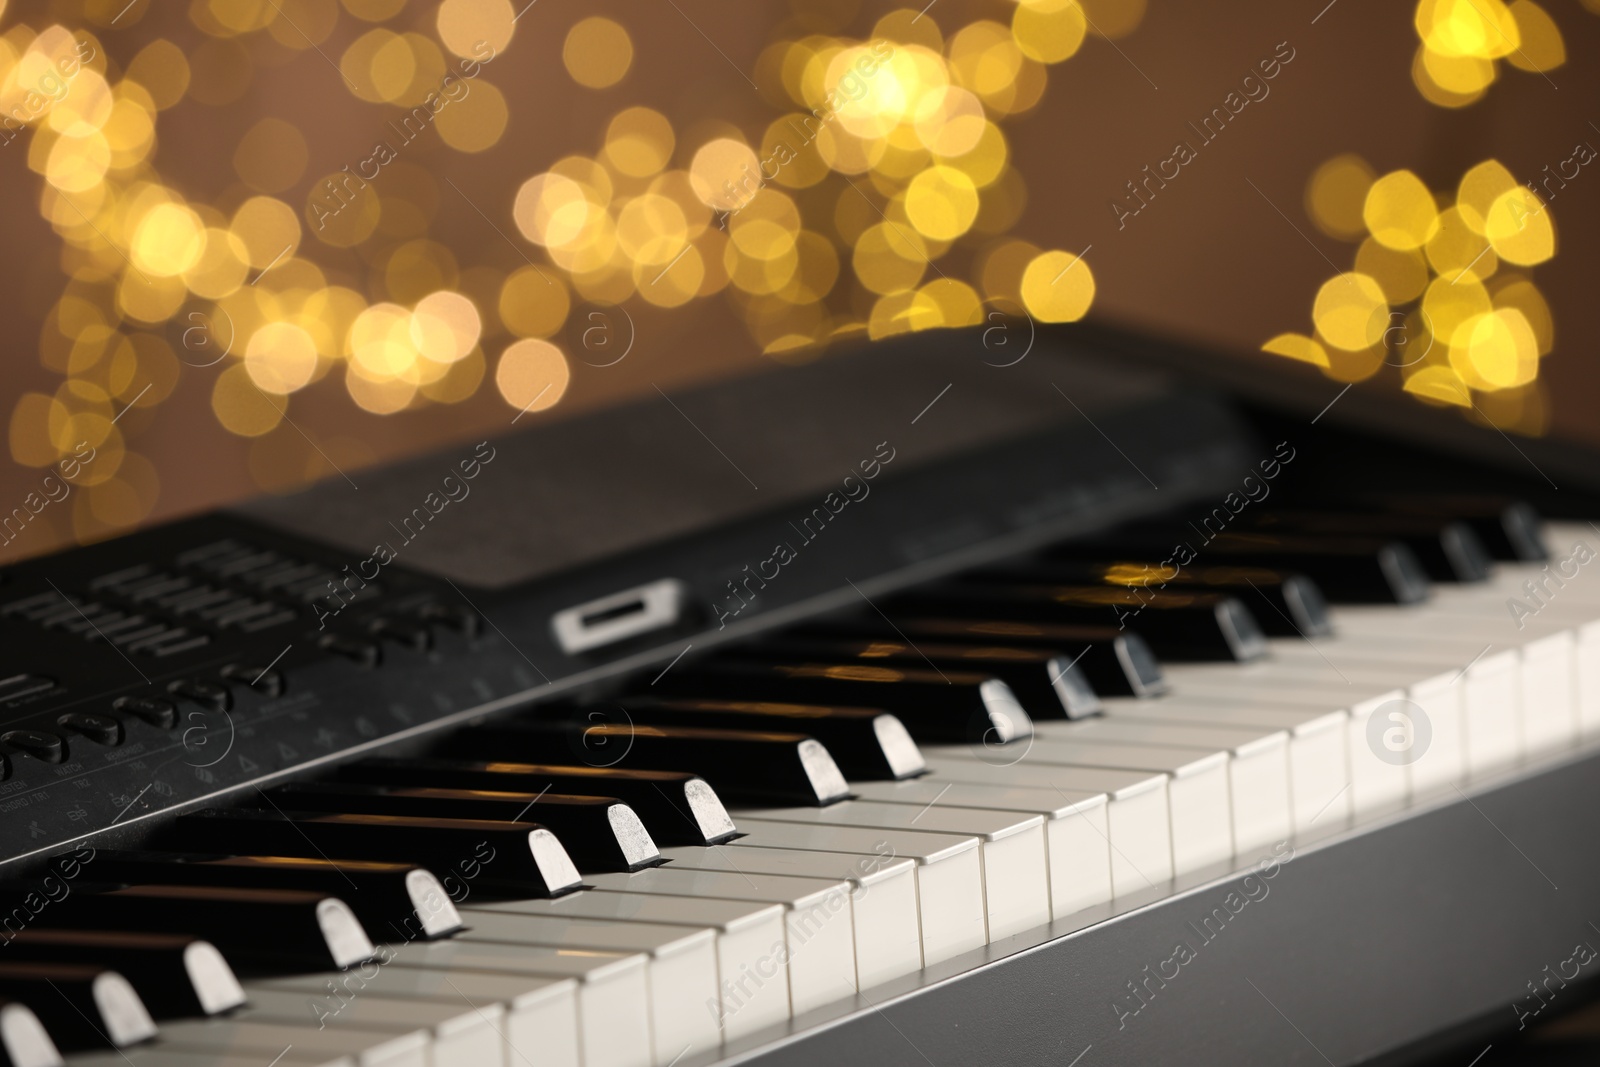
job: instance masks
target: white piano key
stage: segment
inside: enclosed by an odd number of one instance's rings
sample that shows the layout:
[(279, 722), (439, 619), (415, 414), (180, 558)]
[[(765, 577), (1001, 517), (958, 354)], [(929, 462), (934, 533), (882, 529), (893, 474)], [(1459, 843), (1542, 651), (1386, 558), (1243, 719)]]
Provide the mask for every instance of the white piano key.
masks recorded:
[(940, 760), (931, 750), (926, 754), (931, 774), (924, 781), (944, 781), (1050, 790), (1070, 799), (1103, 791), (1108, 798), (1107, 817), (1114, 898), (1162, 885), (1173, 877), (1173, 849), (1169, 802), (1169, 780), (1166, 774), (1115, 769), (1069, 767), (1019, 762), (1001, 766), (969, 759)]
[(1220, 726), (1153, 724), (1113, 720), (1105, 717), (1075, 722), (1043, 724), (1040, 735), (1046, 739), (1118, 744), (1163, 745), (1206, 752), (1225, 751), (1229, 756), (1228, 768), (1235, 851), (1245, 856), (1290, 836), (1293, 827), (1288, 751), (1289, 734), (1286, 730)]
[(765, 874), (829, 884), (841, 879), (851, 884), (850, 910), (855, 947), (856, 985), (864, 990), (919, 970), (923, 962), (915, 860), (893, 857), (885, 843), (884, 851), (861, 856), (837, 853), (776, 848), (744, 849), (736, 857), (727, 846), (686, 846), (661, 850), (676, 868), (734, 873), (758, 881)]
[(843, 801), (820, 808), (808, 807), (754, 810), (734, 814), (736, 822), (749, 816), (772, 821), (891, 830), (908, 830), (978, 838), (983, 881), (987, 939), (992, 942), (1050, 922), (1049, 868), (1043, 816), (1036, 814), (960, 808), (942, 808), (935, 803), (919, 809), (868, 801)]
[(657, 1061), (653, 1043), (650, 992), (650, 956), (642, 952), (612, 952), (588, 949), (566, 950), (520, 944), (502, 944), (454, 939), (392, 946), (397, 954), (383, 967), (403, 985), (407, 979), (397, 972), (412, 970), (434, 976), (503, 975), (577, 981), (577, 1023), (584, 1067), (647, 1067)]
[[(495, 1004), (504, 1014), (497, 1026), (503, 1038), (505, 1063), (530, 1067), (581, 1067), (577, 996), (580, 983), (572, 979), (384, 966), (366, 980), (356, 970), (260, 980), (249, 985), (253, 995), (263, 991), (296, 994), (303, 1009), (319, 1016), (329, 1011), (344, 1019), (343, 1004), (357, 997), (377, 999), (403, 1006), (421, 1002), (480, 1008)], [(252, 1008), (263, 1006), (252, 998)], [(348, 1021), (362, 1024), (352, 1015)]]
[(767, 848), (839, 852), (870, 858), (886, 854), (912, 859), (916, 864), (917, 901), (925, 967), (983, 946), (987, 941), (981, 859), (978, 838), (917, 832), (775, 822), (745, 818), (737, 821), (745, 836), (735, 840), (727, 849), (735, 854)]
[(1112, 900), (1110, 837), (1107, 822), (1108, 795), (1104, 793), (1082, 793), (1071, 796), (1059, 791), (952, 782), (924, 778), (910, 781), (854, 783), (851, 789), (861, 799), (909, 805), (918, 809), (931, 804), (955, 808), (973, 808), (1038, 814), (1045, 819), (1051, 919), (1060, 919), (1082, 909)]
[(471, 916), (469, 928), (456, 936), (455, 940), (543, 946), (562, 949), (643, 952), (650, 954), (648, 973), (652, 1039), (656, 1061), (669, 1060), (687, 1047), (701, 1050), (717, 1046), (722, 1036), (714, 1014), (719, 995), (716, 931), (682, 926), (477, 911)]
[(783, 906), (760, 902), (637, 894), (580, 892), (553, 899), (533, 899), (488, 903), (460, 909), (469, 923), (487, 928), (491, 915), (566, 920), (586, 920), (620, 924), (647, 923), (680, 926), (696, 930), (710, 927), (715, 930), (719, 994), (704, 1008), (723, 1029), (726, 1039), (740, 1038), (789, 1018), (789, 994)]
[[(267, 1062), (290, 1047), (301, 1055), (348, 1057), (360, 1067), (429, 1067), (429, 1034), (420, 1026), (406, 1033), (365, 1030), (354, 1027), (328, 1027), (320, 1030), (309, 1022), (302, 1024), (242, 1021), (220, 1017), (201, 1020), (185, 1020), (162, 1023), (158, 1042), (150, 1047), (150, 1052), (197, 1051), (227, 1057), (254, 1058), (257, 1063)], [(152, 1057), (151, 1063), (162, 1063), (160, 1055)]]
[(1106, 698), (1102, 701), (1107, 719), (1182, 724), (1206, 723), (1287, 730), (1289, 734), (1288, 753), (1293, 831), (1306, 832), (1314, 822), (1332, 815), (1331, 823), (1342, 819), (1348, 811), (1349, 760), (1346, 728), (1350, 717), (1347, 711), (1286, 710), (1270, 707), (1259, 707), (1218, 698), (1169, 695), (1154, 699)]
[(428, 1062), (434, 1067), (493, 1067), (507, 1063), (503, 1037), (504, 1007), (494, 1001), (476, 1006), (457, 996), (453, 1001), (399, 1001), (358, 995), (338, 1005), (337, 1012), (330, 1011), (321, 998), (294, 991), (248, 986), (249, 1002), (229, 1016), (230, 1020), (304, 1025), (308, 1015), (320, 1030), (345, 1028), (405, 1034), (424, 1027), (430, 1039)]
[[(261, 1054), (248, 1052), (235, 1054), (146, 1046), (117, 1051), (75, 1054), (67, 1062), (73, 1067), (264, 1067)], [(356, 1060), (349, 1056), (304, 1052), (292, 1046), (284, 1049), (273, 1067), (358, 1067)]]
[(590, 875), (585, 879), (599, 891), (770, 902), (784, 906), (791, 1014), (798, 1015), (856, 993), (856, 950), (851, 911), (852, 884), (848, 881), (663, 866), (637, 872)]
[[(1168, 776), (1169, 823), (1171, 828), (1172, 868), (1179, 875), (1232, 858), (1234, 851), (1227, 753), (1206, 753), (1198, 750), (1144, 746), (1057, 742), (1034, 738), (1019, 763), (1162, 772)], [(980, 762), (980, 758), (966, 749), (951, 748), (931, 750), (929, 760)]]

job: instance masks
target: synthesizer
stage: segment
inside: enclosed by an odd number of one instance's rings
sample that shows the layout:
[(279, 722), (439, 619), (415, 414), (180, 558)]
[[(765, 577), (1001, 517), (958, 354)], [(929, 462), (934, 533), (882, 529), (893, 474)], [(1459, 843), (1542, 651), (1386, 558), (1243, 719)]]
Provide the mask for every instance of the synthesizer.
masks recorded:
[(850, 1063), (1404, 1062), (1437, 1047), (1516, 1030), (1579, 999), (1595, 956), (1600, 707), (1600, 603), (1592, 464), (1471, 427), (1393, 412), (1321, 381), (1221, 381), (1147, 345), (1084, 329), (1044, 340), (1022, 362), (996, 367), (970, 337), (895, 346), (475, 440), (390, 466), (7, 567), (0, 575), (0, 899), (0, 1063), (218, 1067), (668, 1067)]

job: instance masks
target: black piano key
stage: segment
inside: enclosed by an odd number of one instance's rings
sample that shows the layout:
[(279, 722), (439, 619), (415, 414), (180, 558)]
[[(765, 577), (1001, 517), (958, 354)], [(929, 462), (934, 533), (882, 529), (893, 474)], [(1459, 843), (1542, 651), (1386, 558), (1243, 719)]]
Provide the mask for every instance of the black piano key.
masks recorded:
[(1330, 603), (1418, 604), (1432, 595), (1429, 574), (1409, 547), (1399, 540), (1377, 537), (1304, 535), (1225, 531), (1206, 538), (1187, 528), (1173, 529), (1169, 524), (1139, 524), (1085, 545), (1108, 556), (1121, 557), (1135, 551), (1185, 566), (1201, 553), (1213, 565), (1250, 565), (1303, 573), (1315, 580)]
[(466, 758), (506, 757), (531, 761), (590, 760), (598, 764), (650, 770), (686, 770), (703, 775), (722, 796), (757, 803), (824, 805), (849, 796), (846, 780), (824, 745), (808, 735), (786, 732), (742, 732), (688, 728), (670, 728), (626, 723), (589, 724), (521, 719), (461, 731), (443, 743), (442, 754)]
[(991, 580), (1091, 583), (1137, 589), (1171, 589), (1177, 591), (1207, 591), (1233, 594), (1251, 608), (1260, 627), (1270, 636), (1325, 637), (1333, 632), (1325, 598), (1314, 580), (1305, 575), (1260, 567), (1201, 565), (1182, 566), (1148, 560), (1106, 559), (1068, 544), (1050, 552), (1046, 558), (976, 571), (979, 576)]
[(374, 949), (355, 913), (338, 898), (310, 891), (174, 885), (98, 885), (78, 885), (71, 896), (54, 906), (51, 921), (63, 928), (184, 934), (210, 941), (236, 966), (245, 964), (306, 969), (342, 968), (372, 957)]
[(337, 896), (349, 905), (365, 928), (385, 938), (392, 929), (408, 939), (435, 939), (460, 930), (463, 924), (438, 876), (415, 864), (343, 859), (336, 863), (322, 857), (102, 850), (96, 853), (95, 870), (101, 877), (136, 884), (173, 884), (307, 890)]
[(878, 615), (853, 614), (795, 626), (783, 634), (808, 639), (869, 638), (879, 640), (929, 640), (949, 644), (1028, 648), (1068, 657), (1084, 675), (1098, 695), (1150, 697), (1164, 693), (1167, 688), (1155, 655), (1146, 641), (1133, 631), (1101, 626), (1065, 626), (1002, 620), (912, 615), (898, 616), (891, 622)]
[(922, 754), (901, 720), (879, 709), (716, 699), (679, 699), (630, 696), (619, 702), (624, 714), (634, 722), (665, 726), (686, 726), (728, 730), (776, 731), (809, 734), (824, 743), (842, 771), (851, 779), (874, 780), (898, 780), (913, 777), (926, 770)]
[(831, 662), (933, 669), (947, 671), (977, 671), (1004, 681), (1033, 719), (1077, 719), (1100, 713), (1102, 709), (1097, 692), (1070, 655), (1035, 649), (976, 644), (968, 645), (898, 639), (854, 640), (839, 639), (829, 640), (782, 635), (753, 645), (736, 647), (723, 654), (728, 657), (791, 662)]
[(0, 996), (0, 1067), (61, 1067), (62, 1061), (59, 1050), (35, 1012), (21, 1001)]
[(568, 794), (613, 796), (627, 803), (643, 821), (653, 840), (663, 846), (708, 845), (724, 842), (736, 834), (736, 828), (713, 788), (697, 775), (680, 772), (610, 768), (565, 764), (543, 764), (512, 762), (483, 762), (381, 757), (364, 760), (341, 766), (337, 773), (341, 780), (385, 785), (472, 789), (537, 794), (545, 791)]
[(953, 582), (903, 595), (890, 603), (889, 613), (910, 612), (1054, 623), (1110, 625), (1135, 629), (1161, 658), (1182, 661), (1250, 661), (1267, 653), (1266, 640), (1252, 613), (1235, 597), (1217, 593), (1126, 590), (1102, 586), (988, 583), (973, 579)]
[(1396, 515), (1375, 512), (1279, 511), (1253, 515), (1250, 520), (1252, 528), (1259, 531), (1322, 536), (1375, 536), (1395, 539), (1409, 547), (1433, 581), (1460, 583), (1480, 582), (1487, 579), (1491, 557), (1470, 526), (1462, 522), (1419, 516)]
[(494, 792), (481, 790), (314, 782), (287, 785), (270, 791), (271, 801), (283, 810), (342, 812), (514, 822), (535, 821), (556, 835), (581, 872), (603, 873), (636, 871), (665, 862), (642, 822), (632, 809), (615, 798), (547, 793)]
[(156, 1035), (155, 1023), (132, 985), (125, 977), (108, 968), (86, 965), (10, 961), (0, 962), (0, 998), (25, 1003), (43, 1025), (56, 1046), (65, 1051), (128, 1047), (150, 1039)]
[(985, 673), (931, 668), (888, 667), (846, 663), (778, 663), (727, 658), (676, 668), (655, 685), (665, 694), (692, 698), (713, 697), (738, 700), (767, 700), (876, 708), (895, 714), (919, 743), (1004, 743), (1032, 736), (1032, 721), (1006, 683)]
[(189, 935), (156, 933), (26, 928), (5, 942), (4, 956), (7, 960), (98, 966), (116, 971), (129, 980), (151, 1014), (157, 1019), (218, 1014), (246, 1003), (246, 996), (227, 960), (212, 943)]
[(1422, 494), (1380, 495), (1357, 498), (1358, 505), (1375, 506), (1389, 512), (1463, 522), (1470, 527), (1493, 559), (1514, 562), (1544, 562), (1550, 558), (1548, 548), (1544, 540), (1541, 515), (1531, 504), (1514, 498), (1486, 495)]
[(178, 848), (234, 851), (253, 854), (312, 855), (329, 859), (336, 865), (343, 858), (413, 863), (435, 870), (458, 870), (466, 863), (484, 883), (531, 896), (555, 896), (581, 887), (581, 877), (557, 837), (538, 823), (413, 817), (349, 813), (288, 812), (246, 809), (213, 809), (179, 817), (161, 840)]

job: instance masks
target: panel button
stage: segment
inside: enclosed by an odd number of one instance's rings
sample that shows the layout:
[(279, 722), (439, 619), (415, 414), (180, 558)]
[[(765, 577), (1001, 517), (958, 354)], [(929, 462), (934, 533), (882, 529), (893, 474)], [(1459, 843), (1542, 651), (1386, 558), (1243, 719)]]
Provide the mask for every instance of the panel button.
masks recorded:
[(209, 710), (216, 711), (229, 711), (233, 703), (231, 693), (226, 686), (197, 679), (180, 679), (169, 684), (168, 691), (175, 696), (201, 705)]
[(158, 698), (126, 696), (117, 699), (112, 706), (115, 711), (133, 715), (161, 729), (172, 729), (176, 723), (176, 708), (172, 702)]
[(269, 667), (245, 664), (230, 664), (222, 668), (220, 673), (225, 679), (242, 683), (269, 697), (277, 697), (282, 695), (287, 687), (284, 676), (278, 671)]
[(382, 654), (380, 646), (376, 642), (329, 633), (320, 640), (319, 645), (324, 650), (352, 661), (363, 667), (376, 667), (381, 662)]
[(421, 608), (417, 614), (420, 619), (430, 624), (441, 625), (454, 630), (468, 638), (476, 638), (482, 631), (482, 618), (473, 610), (464, 606), (453, 606), (436, 603), (429, 603)]
[(0, 735), (0, 742), (5, 742), (30, 755), (46, 762), (55, 763), (61, 762), (66, 758), (67, 752), (65, 740), (60, 736), (49, 732), (28, 730), (13, 730)]
[(114, 746), (120, 744), (123, 739), (122, 724), (113, 717), (77, 712), (62, 715), (57, 721), (59, 726), (88, 738), (102, 745)]
[(370, 631), (376, 635), (417, 651), (426, 651), (432, 647), (433, 635), (426, 627), (412, 625), (385, 618), (379, 618), (370, 623)]
[(19, 674), (0, 679), (0, 702), (5, 702), (52, 689), (57, 684), (55, 679), (40, 675), (26, 674)]

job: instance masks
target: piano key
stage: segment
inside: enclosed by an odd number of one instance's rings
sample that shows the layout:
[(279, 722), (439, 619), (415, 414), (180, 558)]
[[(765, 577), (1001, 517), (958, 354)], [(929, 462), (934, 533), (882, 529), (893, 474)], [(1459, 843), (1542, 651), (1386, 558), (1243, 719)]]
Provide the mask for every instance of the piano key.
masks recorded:
[(545, 791), (570, 794), (614, 796), (631, 806), (658, 845), (712, 844), (728, 839), (737, 832), (715, 791), (701, 778), (690, 773), (591, 767), (578, 765), (456, 761), (429, 759), (370, 758), (342, 766), (337, 772), (342, 780), (380, 784), (538, 793)]
[(96, 873), (102, 877), (136, 884), (145, 883), (295, 889), (346, 895), (345, 900), (366, 928), (387, 933), (390, 928), (416, 930), (418, 935), (431, 938), (445, 936), (461, 927), (460, 917), (438, 878), (428, 869), (410, 864), (355, 860), (330, 861), (326, 859), (283, 856), (236, 856), (217, 853), (171, 853), (155, 851), (102, 850), (95, 853)]
[(644, 953), (650, 958), (646, 972), (654, 1059), (666, 1063), (687, 1048), (704, 1049), (714, 1047), (722, 1038), (715, 1011), (720, 993), (715, 929), (642, 922), (612, 922), (564, 917), (481, 912), (473, 914), (469, 927), (455, 940), (573, 951)]
[(756, 901), (783, 905), (791, 1013), (797, 1016), (828, 1003), (853, 995), (857, 991), (855, 942), (851, 912), (851, 883), (841, 879), (801, 878), (730, 871), (659, 867), (632, 873), (602, 874), (589, 879), (597, 892), (609, 892)]
[[(908, 805), (915, 812), (931, 807), (970, 808), (1040, 815), (1044, 822), (1051, 919), (1060, 919), (1076, 911), (1112, 900), (1111, 863), (1107, 819), (1108, 794), (1102, 793), (1068, 793), (1058, 790), (1003, 787), (925, 779), (920, 781), (858, 783), (855, 791), (862, 800)], [(991, 870), (986, 863), (985, 875), (988, 886)]]
[(727, 848), (737, 857), (748, 851), (775, 848), (844, 853), (868, 859), (882, 855), (886, 847), (893, 856), (911, 858), (916, 864), (918, 914), (920, 919), (924, 966), (931, 966), (988, 943), (981, 854), (977, 837), (898, 830), (868, 829), (744, 819), (740, 824), (746, 835)]
[[(112, 969), (131, 982), (149, 1012), (157, 1018), (218, 1014), (244, 1003), (244, 993), (228, 962), (210, 942), (184, 935), (30, 928), (11, 934), (4, 943), (6, 960), (97, 966)], [(98, 853), (97, 862), (106, 854)]]
[(1335, 824), (1348, 813), (1347, 797), (1350, 778), (1347, 738), (1348, 712), (1343, 709), (1327, 711), (1285, 709), (1239, 702), (1223, 697), (1197, 696), (1185, 694), (1148, 702), (1122, 698), (1107, 700), (1106, 717), (1112, 721), (1133, 721), (1179, 725), (1204, 724), (1289, 730), (1288, 756), (1290, 768), (1291, 803), (1294, 831), (1301, 834), (1322, 817)]
[[(1234, 849), (1227, 753), (1173, 747), (1097, 744), (1036, 741), (1019, 763), (1158, 772), (1168, 775), (1169, 822), (1171, 827), (1172, 871), (1181, 875), (1232, 858)], [(939, 760), (979, 762), (972, 753), (962, 750), (940, 750)], [(935, 754), (929, 753), (931, 767)]]
[(1161, 659), (1250, 661), (1266, 652), (1265, 638), (1251, 612), (1235, 597), (1217, 593), (1132, 590), (1092, 585), (1071, 585), (990, 583), (972, 579), (914, 591), (890, 601), (889, 611), (981, 618), (993, 618), (1061, 625), (1089, 624), (1133, 627)]
[(462, 996), (450, 1001), (391, 1000), (369, 996), (356, 996), (342, 1003), (335, 1013), (302, 993), (251, 986), (249, 1005), (234, 1013), (229, 1019), (242, 1024), (261, 1023), (303, 1026), (309, 1013), (319, 1030), (335, 1031), (348, 1029), (407, 1036), (421, 1029), (427, 1036), (427, 1063), (432, 1067), (506, 1067), (508, 1059), (503, 1036), (505, 1009), (497, 1002), (474, 1003)]
[(1165, 773), (1036, 764), (1020, 761), (998, 766), (971, 759), (942, 759), (931, 753), (929, 783), (959, 782), (980, 785), (1050, 790), (1069, 799), (1103, 792), (1107, 797), (1107, 826), (1111, 856), (1113, 897), (1121, 897), (1158, 886), (1172, 879), (1174, 848), (1169, 795), (1169, 778)]
[(470, 819), (511, 822), (535, 821), (556, 835), (580, 871), (632, 871), (661, 862), (656, 846), (638, 816), (628, 806), (613, 798), (549, 793), (524, 793), (418, 787), (312, 782), (280, 786), (267, 794), (280, 810), (363, 813), (381, 815)]
[(825, 745), (844, 774), (851, 779), (897, 779), (915, 776), (925, 768), (920, 752), (903, 723), (893, 715), (871, 708), (821, 706), (782, 702), (705, 699), (659, 699), (628, 697), (621, 702), (631, 721), (664, 726), (680, 725), (729, 730), (760, 730), (799, 733), (814, 736)]
[(188, 934), (213, 942), (229, 959), (281, 966), (344, 967), (371, 957), (375, 949), (353, 911), (338, 898), (311, 891), (171, 885), (142, 885), (96, 892), (92, 886), (81, 884), (71, 897), (61, 902), (56, 920), (72, 929), (83, 929)]
[(152, 1047), (151, 1065), (162, 1064), (168, 1052), (204, 1053), (222, 1064), (267, 1063), (287, 1050), (301, 1057), (312, 1056), (316, 1063), (347, 1056), (358, 1067), (432, 1067), (429, 1058), (429, 1033), (420, 1025), (404, 1033), (361, 1029), (354, 1026), (317, 1028), (308, 1024), (214, 1018), (170, 1023), (162, 1028), (159, 1045)]
[(918, 669), (929, 665), (941, 671), (975, 671), (997, 678), (1006, 684), (1033, 718), (1079, 718), (1095, 714), (1101, 709), (1096, 691), (1068, 654), (999, 645), (968, 645), (925, 642), (918, 645), (906, 640), (827, 640), (786, 636), (746, 647), (736, 647), (724, 654), (729, 658), (747, 658), (770, 662), (866, 664)]
[(455, 869), (458, 863), (471, 862), (487, 882), (514, 888), (531, 895), (552, 895), (578, 888), (582, 879), (555, 835), (537, 824), (458, 819), (418, 818), (379, 815), (301, 813), (239, 809), (212, 809), (179, 817), (165, 839), (176, 846), (219, 849), (295, 856), (310, 852), (318, 856), (416, 863), (434, 869)]
[(1317, 536), (1351, 536), (1392, 538), (1406, 545), (1422, 564), (1430, 579), (1437, 582), (1481, 582), (1488, 576), (1490, 555), (1467, 524), (1455, 521), (1418, 516), (1395, 515), (1378, 512), (1273, 511), (1250, 516), (1249, 524), (1253, 530)]
[(581, 760), (587, 755), (606, 766), (625, 764), (629, 769), (676, 770), (688, 768), (714, 782), (719, 796), (763, 802), (825, 804), (848, 795), (848, 785), (824, 744), (799, 733), (745, 732), (622, 724), (591, 725), (518, 720), (463, 731), (444, 742), (442, 754), (463, 758), (507, 757), (532, 761)]
[[(383, 973), (394, 976), (400, 988), (481, 975), (544, 980), (572, 980), (578, 982), (576, 1019), (584, 1067), (648, 1067), (657, 1061), (651, 1032), (652, 1014), (649, 992), (650, 956), (639, 952), (611, 952), (588, 949), (566, 951), (540, 946), (451, 940), (393, 946)], [(527, 1042), (517, 1041), (518, 1050), (530, 1048)]]
[(1051, 724), (1052, 729), (1041, 734), (1042, 740), (1053, 741), (1151, 745), (1190, 748), (1202, 752), (1226, 751), (1235, 852), (1247, 856), (1293, 834), (1288, 731), (1281, 729), (1197, 725), (1179, 725), (1102, 720), (1073, 724)]
[(1369, 496), (1357, 495), (1356, 500), (1397, 514), (1418, 515), (1463, 522), (1470, 527), (1493, 559), (1504, 561), (1541, 562), (1548, 558), (1539, 512), (1526, 502), (1512, 498), (1489, 495), (1454, 494), (1376, 494)]
[(465, 909), (469, 920), (488, 933), (492, 924), (528, 917), (555, 921), (586, 920), (617, 924), (646, 923), (716, 931), (717, 995), (701, 1009), (711, 1012), (729, 1040), (745, 1036), (790, 1018), (790, 1005), (784, 911), (780, 904), (736, 900), (585, 891), (556, 900), (524, 900), (489, 903)]
[(739, 700), (771, 700), (878, 708), (896, 715), (919, 742), (996, 740), (1003, 743), (1030, 735), (1033, 724), (1006, 683), (983, 672), (838, 663), (769, 663), (726, 659), (682, 667), (668, 674), (659, 684), (667, 693), (692, 698), (716, 697)]
[(1426, 600), (1432, 591), (1427, 569), (1404, 542), (1373, 537), (1333, 537), (1230, 530), (1202, 543), (1200, 550), (1215, 562), (1240, 563), (1306, 573), (1316, 582), (1330, 603), (1414, 604)]
[(1043, 816), (1037, 813), (1010, 812), (991, 809), (941, 808), (936, 802), (916, 807), (852, 799), (823, 809), (768, 809), (747, 813), (764, 821), (881, 830), (903, 830), (978, 839), (983, 880), (987, 940), (992, 942), (1047, 923), (1051, 919), (1048, 853)]
[(0, 962), (0, 998), (27, 1004), (59, 1049), (68, 1050), (127, 1047), (151, 1039), (156, 1033), (156, 1026), (133, 986), (118, 972), (101, 966), (58, 963), (14, 962)]
[(1250, 607), (1263, 632), (1271, 636), (1322, 636), (1331, 632), (1326, 601), (1316, 583), (1305, 575), (1264, 567), (1193, 565), (1186, 566), (1122, 557), (1108, 559), (1068, 544), (1048, 553), (1045, 558), (986, 568), (975, 573), (985, 580), (1090, 584), (1129, 588), (1170, 589), (1177, 591), (1206, 591), (1232, 594)]
[(841, 878), (850, 884), (850, 908), (856, 951), (856, 982), (859, 989), (867, 989), (917, 971), (923, 966), (915, 861), (888, 853), (889, 842), (883, 842), (883, 851), (861, 856), (795, 849), (769, 848), (734, 850), (727, 847), (678, 847), (663, 851), (671, 866), (657, 869), (664, 873), (679, 870), (726, 872), (758, 881), (764, 876), (781, 876), (829, 886)]
[[(319, 1008), (343, 1019), (345, 1003), (372, 997), (401, 1007), (419, 1002), (483, 1008), (495, 1004), (503, 1013), (496, 1044), (502, 1044), (502, 1061), (508, 1065), (535, 1063), (543, 1067), (582, 1067), (577, 998), (579, 983), (572, 979), (386, 966), (367, 980), (352, 971), (265, 980), (251, 983), (251, 994), (262, 991), (296, 995), (302, 1013), (309, 1008), (316, 1014)], [(349, 1021), (362, 1025), (360, 1017), (353, 1015)]]
[[(78, 1054), (70, 1060), (71, 1067), (263, 1067), (260, 1053), (246, 1051), (235, 1054), (210, 1052), (192, 1049), (174, 1049), (161, 1044), (154, 1047), (144, 1046), (107, 1053)], [(322, 1053), (285, 1046), (275, 1067), (369, 1067), (350, 1056), (336, 1053)], [(390, 1067), (386, 1062), (380, 1067)]]
[(892, 622), (879, 616), (850, 615), (802, 624), (783, 632), (798, 638), (824, 640), (859, 639), (897, 641), (933, 641), (953, 644), (1026, 648), (1069, 657), (1099, 695), (1153, 696), (1165, 690), (1160, 667), (1148, 644), (1136, 632), (1107, 626), (1057, 626), (1011, 620), (910, 615), (898, 615)]
[(0, 1063), (7, 1067), (60, 1067), (62, 1060), (59, 1052), (37, 1015), (22, 1002), (0, 998)]

